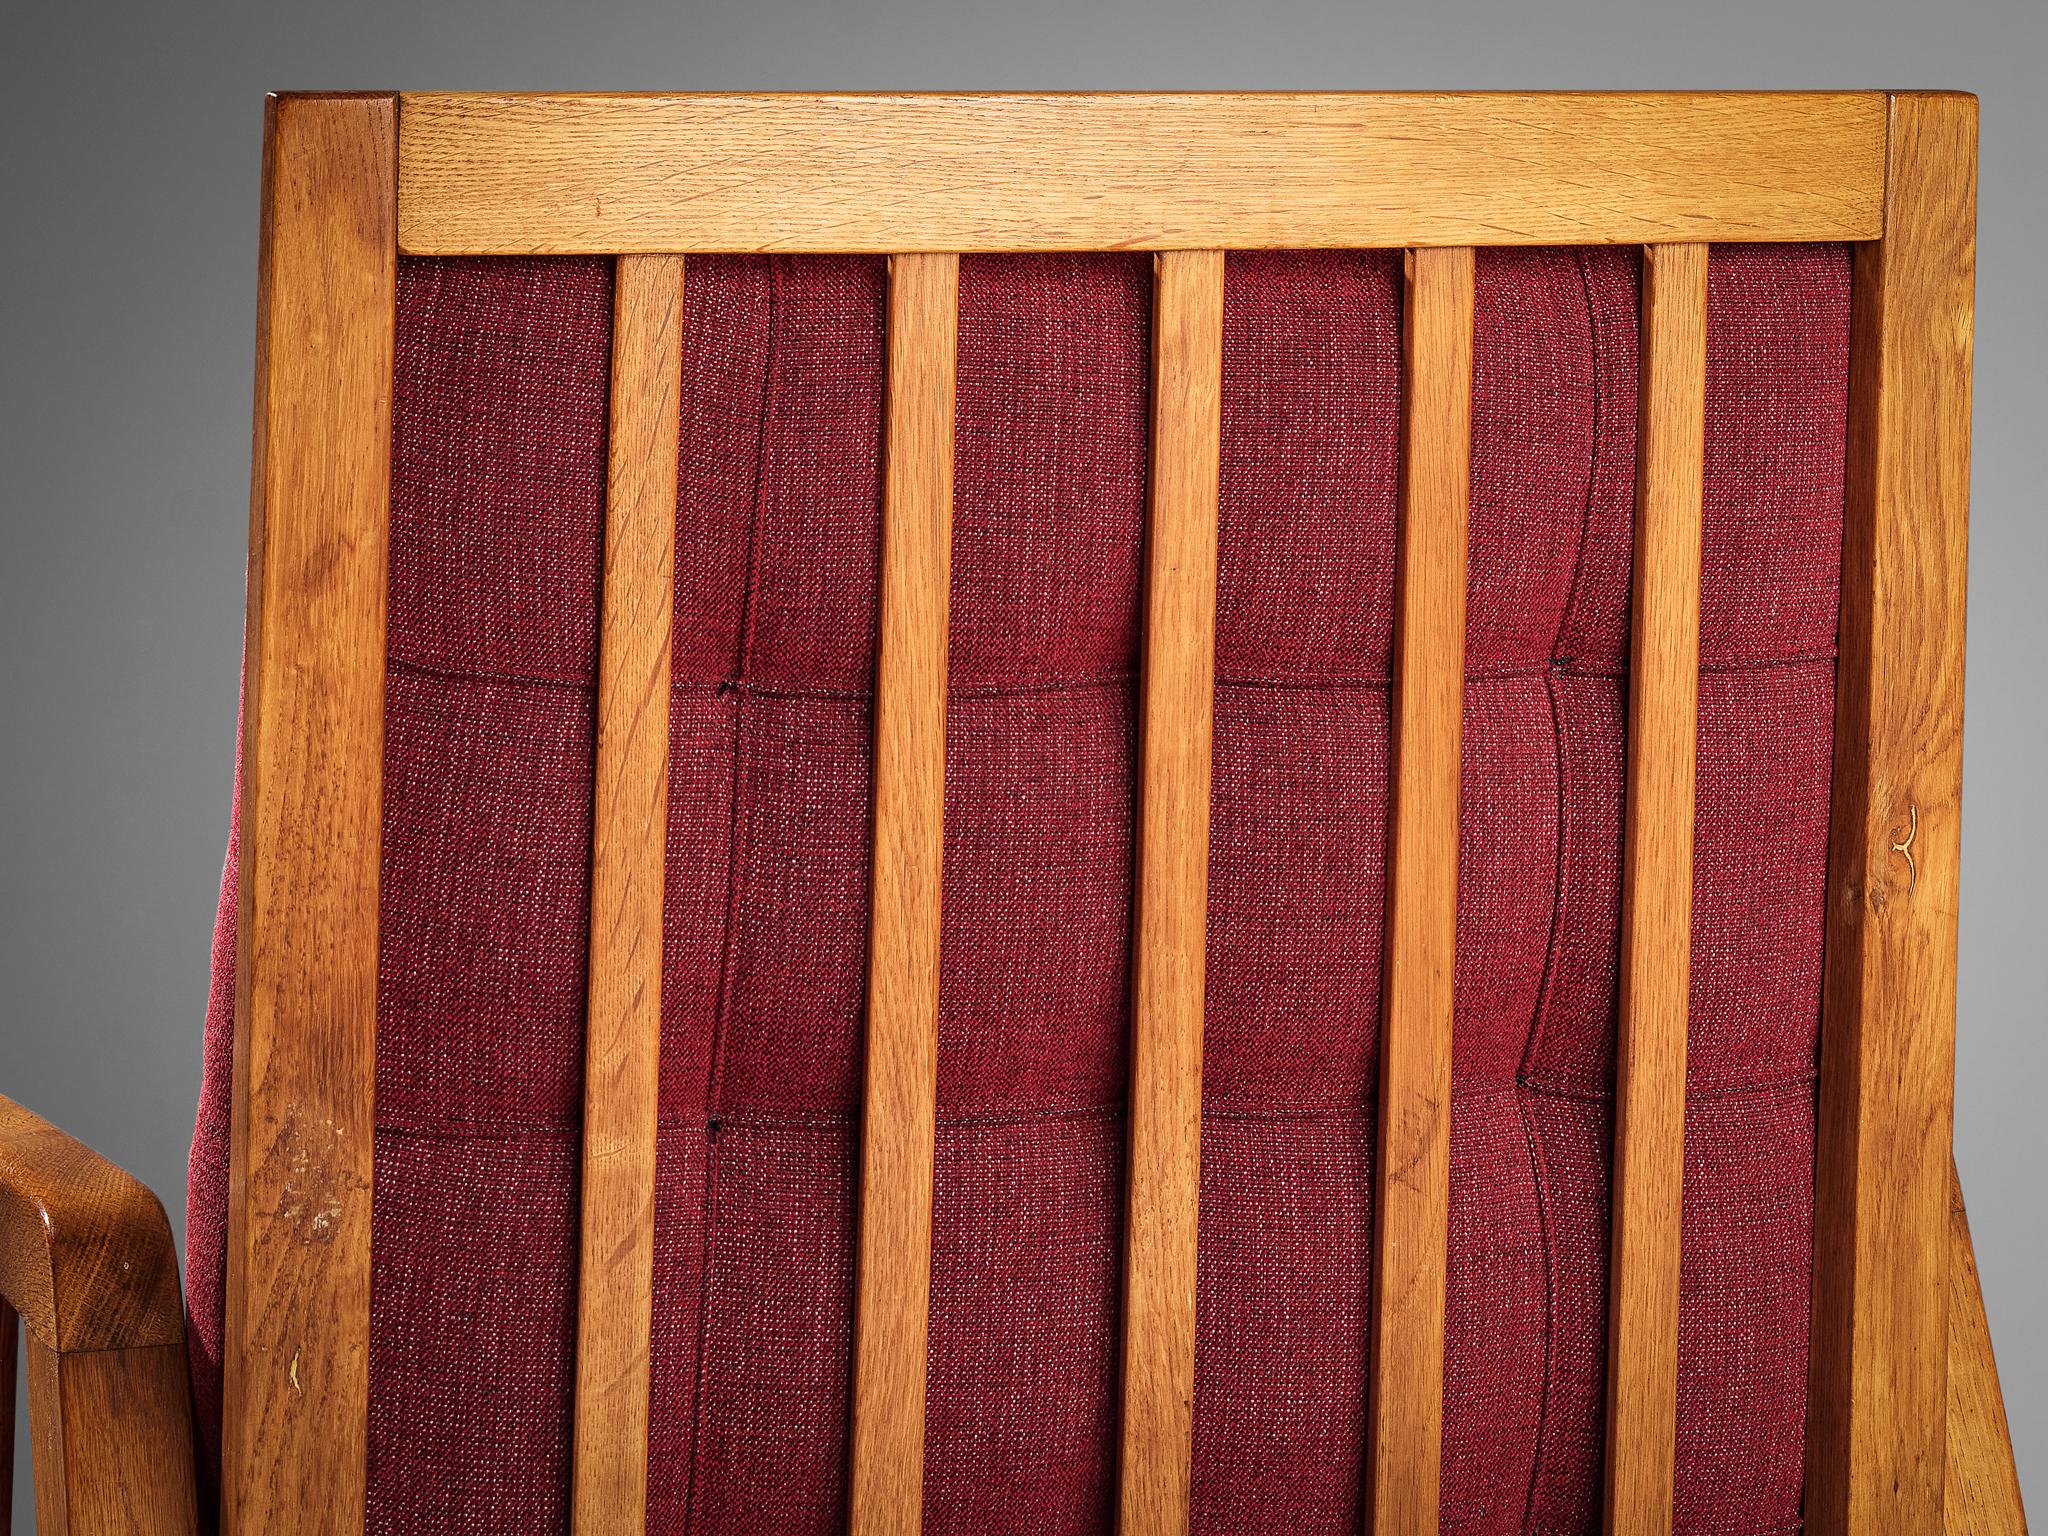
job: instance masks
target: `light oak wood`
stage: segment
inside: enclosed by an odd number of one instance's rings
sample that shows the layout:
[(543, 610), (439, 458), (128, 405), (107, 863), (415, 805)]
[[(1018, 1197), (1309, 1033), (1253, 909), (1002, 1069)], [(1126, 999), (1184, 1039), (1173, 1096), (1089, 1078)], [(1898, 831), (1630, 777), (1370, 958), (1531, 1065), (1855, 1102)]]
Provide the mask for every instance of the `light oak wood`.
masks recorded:
[(1830, 94), (1412, 94), (404, 96), (401, 147), (401, 240), (417, 253), (1197, 249), (1869, 239), (1880, 233), (1884, 100), (1878, 92)]
[(1604, 1524), (1611, 1536), (1669, 1536), (1675, 1473), (1678, 1323), (1697, 742), (1705, 418), (1708, 251), (1702, 244), (1651, 246), (1644, 251), (1641, 313), (1639, 454), (1634, 538), (1630, 701), (1620, 954), (1607, 1394)]
[(921, 1526), (926, 1359), (934, 1161), (948, 621), (958, 297), (956, 255), (898, 255), (890, 263), (887, 410), (875, 728), (872, 904), (851, 1443), (850, 1514), (852, 1536), (915, 1536)]
[(1133, 964), (1119, 1514), (1121, 1536), (1179, 1536), (1188, 1529), (1194, 1354), (1217, 562), (1224, 260), (1221, 251), (1163, 253), (1155, 259), (1150, 493), (1147, 524)]
[(198, 1518), (194, 1478), (186, 1350), (183, 1342), (59, 1354), (31, 1335), (27, 1352), (38, 1531), (43, 1536), (197, 1536)]
[(1475, 266), (1471, 247), (1411, 250), (1406, 256), (1403, 337), (1405, 370), (1391, 731), (1392, 781), (1375, 1191), (1367, 1477), (1372, 1530), (1425, 1534), (1437, 1530), (1442, 1425), (1449, 1150), (1465, 646)]
[(1819, 1101), (1806, 1510), (1812, 1536), (1933, 1532), (1941, 1524), (1947, 1389), (1948, 1193), (1952, 1111), (1971, 341), (1974, 259), (1976, 107), (1972, 97), (1899, 95), (1892, 106), (1884, 239), (1857, 252), (1850, 371), (1848, 465)]
[(364, 1519), (379, 873), (395, 263), (395, 101), (389, 96), (274, 97), (267, 110), (242, 765), (240, 898), (227, 1277), (223, 1517), (229, 1536), (360, 1532)]
[(1950, 1293), (1944, 1527), (1949, 1536), (2025, 1536), (2027, 1529), (2019, 1481), (1962, 1190), (1952, 1160), (1949, 1257)]
[(664, 869), (668, 797), (670, 664), (680, 436), (683, 257), (621, 257), (616, 269), (598, 700), (583, 1162), (573, 1512), (580, 1536), (635, 1536), (645, 1528), (663, 943)]

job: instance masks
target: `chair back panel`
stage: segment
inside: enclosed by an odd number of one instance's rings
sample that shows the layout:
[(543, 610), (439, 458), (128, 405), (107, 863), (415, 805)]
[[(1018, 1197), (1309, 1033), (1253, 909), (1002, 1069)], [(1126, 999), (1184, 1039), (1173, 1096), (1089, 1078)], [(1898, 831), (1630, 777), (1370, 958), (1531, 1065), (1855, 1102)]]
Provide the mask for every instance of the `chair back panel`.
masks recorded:
[[(1603, 1432), (1607, 1529), (1662, 1532), (1688, 1511), (1684, 1459), (1745, 1444), (1777, 1473), (1816, 1531), (1931, 1531), (1940, 1520), (1974, 121), (1967, 97), (1785, 96), (278, 98), (269, 114), (225, 1276), (223, 1510), (231, 1530), (420, 1528), (475, 1512), (398, 1403), (430, 1404), (488, 1349), (572, 1403), (496, 1423), (469, 1475), (580, 1531), (665, 1528), (750, 1456), (810, 1501), (777, 1528), (971, 1529), (975, 1478), (1139, 1536), (1352, 1502), (1377, 1529), (1484, 1528), (1515, 1346), (1472, 1350), (1471, 1320), (1507, 1305), (1475, 1240), (1533, 1147), (1549, 1262), (1539, 1343), (1593, 1364), (1540, 1371), (1552, 1445)], [(1801, 1330), (1809, 1229), (1813, 1352), (1790, 1431), (1729, 1440), (1714, 1356), (1748, 1313)], [(1687, 1310), (1737, 1187), (1773, 1190), (1767, 1223), (1799, 1252), (1773, 1304)], [(958, 1334), (985, 1284), (1014, 1285), (990, 1322), (1065, 1298), (1020, 1379)], [(1513, 873), (1535, 853), (1556, 878), (1525, 1001), (1515, 1002)], [(1228, 1351), (1331, 1284), (1292, 1352), (1246, 1397)], [(1272, 1414), (1349, 1471), (1252, 1460), (1242, 1438)], [(749, 1244), (816, 1288), (848, 1273), (844, 1305), (749, 1288)], [(1758, 1123), (1815, 1152), (1817, 1182), (1741, 1160)], [(1285, 1110), (1305, 1134), (1273, 1169), (1239, 1127)], [(1566, 1455), (1518, 1497), (1591, 1511)], [(1266, 1240), (1317, 1257), (1294, 1296), (1255, 1257)], [(774, 1375), (769, 1404), (705, 1406), (750, 1369)], [(1855, 241), (1853, 329), (1839, 253), (1724, 246)], [(1574, 466), (1573, 531), (1540, 548), (1539, 529)], [(1072, 1020), (1086, 1048), (1028, 1044), (1035, 1020)], [(512, 1265), (490, 1212), (528, 1205)], [(457, 1231), (467, 1269), (419, 1264)], [(1036, 1246), (996, 1221), (1044, 1208)]]

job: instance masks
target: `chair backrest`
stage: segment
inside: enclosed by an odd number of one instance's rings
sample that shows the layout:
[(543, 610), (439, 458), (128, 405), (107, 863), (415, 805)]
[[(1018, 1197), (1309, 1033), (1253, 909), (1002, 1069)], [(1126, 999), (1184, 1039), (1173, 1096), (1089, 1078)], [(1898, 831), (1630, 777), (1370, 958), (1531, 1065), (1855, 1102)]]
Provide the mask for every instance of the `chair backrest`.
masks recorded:
[(1441, 1425), (1475, 246), (1551, 244), (1642, 246), (1641, 394), (1618, 1057), (1605, 1507), (1613, 1531), (1671, 1529), (1697, 708), (1708, 243), (1854, 242), (1848, 458), (1818, 1126), (1806, 1518), (1815, 1532), (1934, 1531), (1941, 1525), (1976, 106), (1968, 96), (1876, 93), (1703, 95), (290, 96), (273, 99), (266, 125), (230, 1204), (223, 1504), (229, 1530), (360, 1530), (364, 1514), (394, 292), (399, 254), (616, 257), (593, 865), (575, 1408), (574, 1521), (578, 1532), (637, 1530), (644, 1519), (682, 296), (699, 253), (836, 252), (890, 256), (869, 982), (851, 1438), (851, 1521), (856, 1534), (917, 1530), (929, 1313), (949, 558), (959, 254), (1096, 250), (1156, 251), (1123, 1328), (1119, 1529), (1145, 1536), (1186, 1530), (1194, 1342), (1225, 251), (1300, 247), (1406, 250), (1396, 649), (1367, 1453), (1373, 1529), (1434, 1530)]

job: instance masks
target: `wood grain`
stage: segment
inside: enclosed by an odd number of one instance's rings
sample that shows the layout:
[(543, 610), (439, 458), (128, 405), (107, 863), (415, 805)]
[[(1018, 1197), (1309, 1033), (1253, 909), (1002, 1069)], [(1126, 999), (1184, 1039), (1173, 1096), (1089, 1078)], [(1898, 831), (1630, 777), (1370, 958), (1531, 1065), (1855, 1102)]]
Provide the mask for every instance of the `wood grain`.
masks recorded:
[(16, 1316), (25, 1324), (39, 1529), (56, 1536), (122, 1532), (183, 1536), (197, 1529), (183, 1308), (173, 1238), (159, 1201), (142, 1183), (16, 1103), (0, 1096), (0, 1398), (6, 1473), (0, 1480), (0, 1513), (11, 1505)]
[(12, 1526), (16, 1396), (19, 1329), (17, 1313), (5, 1299), (0, 1299), (0, 1447), (5, 1447), (0, 1452), (0, 1536), (9, 1536)]
[(545, 96), (420, 94), (404, 96), (400, 204), (403, 248), (422, 254), (770, 250), (838, 252), (1266, 248), (1870, 239), (1880, 233), (1884, 98), (1861, 94), (1250, 94)]
[(1424, 1534), (1437, 1530), (1442, 1421), (1450, 1112), (1465, 648), (1475, 257), (1470, 247), (1411, 250), (1406, 257), (1403, 338), (1405, 374), (1395, 608), (1387, 913), (1375, 1187), (1367, 1478), (1372, 1530)]
[(667, 831), (671, 649), (680, 434), (683, 257), (621, 257), (616, 270), (598, 697), (583, 1161), (573, 1511), (578, 1536), (637, 1535), (645, 1529), (661, 1012), (665, 848)]
[(1630, 696), (1620, 953), (1607, 1393), (1604, 1523), (1609, 1536), (1669, 1536), (1674, 1495), (1679, 1293), (1697, 744), (1705, 416), (1708, 249), (1691, 244), (1648, 247), (1644, 252), (1641, 318), (1639, 456), (1634, 538)]
[(242, 842), (227, 1277), (223, 1518), (230, 1536), (361, 1532), (364, 1516), (386, 575), (396, 242), (394, 98), (290, 95), (270, 100), (266, 122), (240, 825)]
[(186, 1353), (184, 1342), (60, 1354), (32, 1336), (27, 1351), (38, 1530), (42, 1536), (196, 1536), (198, 1526)]
[(1180, 1536), (1188, 1529), (1193, 1387), (1217, 562), (1224, 256), (1216, 251), (1165, 252), (1155, 259), (1150, 494), (1147, 521), (1133, 966), (1119, 1509), (1121, 1536)]
[(63, 1353), (184, 1343), (184, 1317), (174, 1240), (159, 1200), (140, 1181), (14, 1101), (0, 1095), (0, 1296), (25, 1325), (29, 1337)]
[(949, 585), (959, 258), (949, 255), (902, 255), (890, 262), (887, 411), (875, 735), (872, 906), (851, 1442), (850, 1525), (852, 1536), (915, 1536), (921, 1527), (926, 1360), (934, 1161)]
[(1960, 1180), (1951, 1161), (1949, 1358), (1944, 1493), (1944, 1529), (1950, 1536), (2025, 1536), (2027, 1529), (2020, 1486)]
[(1899, 95), (1892, 100), (1884, 240), (1858, 250), (1853, 291), (1846, 505), (1820, 1071), (1806, 1511), (1812, 1536), (1934, 1532), (1942, 1519), (1947, 1346), (1948, 1170), (1951, 1140), (1975, 199), (1976, 102), (1967, 96)]

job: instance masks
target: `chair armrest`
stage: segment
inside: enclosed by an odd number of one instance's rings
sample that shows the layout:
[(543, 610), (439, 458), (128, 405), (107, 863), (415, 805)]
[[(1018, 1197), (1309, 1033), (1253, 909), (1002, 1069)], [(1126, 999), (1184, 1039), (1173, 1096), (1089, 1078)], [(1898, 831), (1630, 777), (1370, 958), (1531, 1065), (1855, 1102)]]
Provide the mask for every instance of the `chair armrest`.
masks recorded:
[[(191, 1412), (175, 1243), (160, 1203), (141, 1182), (11, 1100), (0, 1096), (0, 1321), (8, 1322), (0, 1346), (10, 1376), (15, 1343), (9, 1313), (18, 1312), (28, 1337), (27, 1368), (39, 1528), (74, 1536), (119, 1532), (188, 1536), (197, 1529)], [(11, 1446), (12, 1392), (0, 1409), (0, 1427)]]
[(29, 1335), (54, 1352), (67, 1353), (184, 1343), (184, 1320), (173, 1237), (159, 1201), (139, 1180), (16, 1103), (0, 1095), (0, 1294), (19, 1312)]

